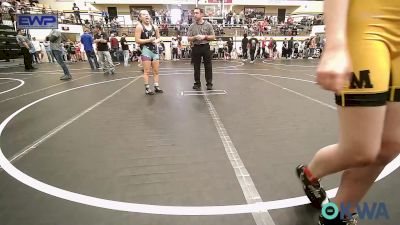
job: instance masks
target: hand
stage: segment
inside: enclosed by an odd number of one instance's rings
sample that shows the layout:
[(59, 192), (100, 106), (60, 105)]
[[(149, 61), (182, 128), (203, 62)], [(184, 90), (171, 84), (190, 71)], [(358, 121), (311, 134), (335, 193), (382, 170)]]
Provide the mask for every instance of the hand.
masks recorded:
[(160, 43), (160, 39), (157, 39), (152, 42), (155, 44), (156, 44)]
[(151, 44), (153, 42), (157, 39), (155, 37), (151, 37), (149, 40)]
[(324, 89), (333, 91), (338, 94), (344, 87), (345, 83), (350, 79), (352, 70), (351, 60), (347, 49), (327, 49), (323, 54), (323, 55), (317, 69), (317, 76), (316, 80), (319, 85)]

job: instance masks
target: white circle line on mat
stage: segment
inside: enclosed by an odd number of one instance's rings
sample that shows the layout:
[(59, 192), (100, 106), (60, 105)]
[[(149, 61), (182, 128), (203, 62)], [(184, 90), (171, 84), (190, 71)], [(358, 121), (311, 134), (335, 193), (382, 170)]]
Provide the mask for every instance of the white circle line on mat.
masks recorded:
[(19, 88), (25, 84), (25, 81), (21, 80), (22, 79), (8, 78), (0, 78), (0, 80), (9, 80), (18, 81), (20, 84), (17, 86), (8, 90), (0, 92), (0, 94), (3, 94), (14, 90)]
[[(262, 202), (252, 204), (213, 206), (174, 206), (142, 204), (116, 201), (89, 196), (73, 192), (49, 185), (29, 176), (16, 168), (5, 156), (0, 147), (0, 166), (11, 176), (28, 186), (32, 188), (55, 197), (90, 206), (120, 211), (165, 215), (198, 215), (202, 216), (209, 215), (226, 215), (263, 212), (269, 210), (285, 208), (308, 204), (309, 202), (308, 198), (305, 196), (272, 201)], [(133, 79), (134, 77), (118, 79), (94, 83), (81, 86), (55, 93), (37, 100), (19, 109), (4, 120), (0, 125), (0, 137), (8, 123), (21, 112), (38, 103), (52, 97), (72, 91), (96, 85), (122, 80)], [(400, 166), (400, 156), (386, 166), (377, 180), (384, 178), (395, 170)], [(337, 189), (328, 190), (328, 196), (331, 197), (336, 194)]]

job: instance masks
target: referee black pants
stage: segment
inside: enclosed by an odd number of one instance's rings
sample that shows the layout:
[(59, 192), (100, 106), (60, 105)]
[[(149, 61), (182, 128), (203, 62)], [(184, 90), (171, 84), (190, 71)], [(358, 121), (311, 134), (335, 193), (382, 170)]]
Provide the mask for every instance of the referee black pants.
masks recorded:
[(212, 86), (212, 64), (211, 59), (212, 61), (212, 56), (210, 50), (210, 46), (209, 44), (206, 44), (202, 45), (195, 45), (192, 49), (192, 54), (193, 58), (192, 60), (194, 67), (194, 76), (195, 84), (201, 84), (200, 77), (200, 73), (201, 59), (203, 58), (205, 70), (205, 76), (207, 84), (211, 84)]
[(32, 63), (32, 56), (28, 49), (25, 47), (21, 47), (21, 53), (23, 54), (24, 60), (25, 69), (31, 69), (33, 68)]

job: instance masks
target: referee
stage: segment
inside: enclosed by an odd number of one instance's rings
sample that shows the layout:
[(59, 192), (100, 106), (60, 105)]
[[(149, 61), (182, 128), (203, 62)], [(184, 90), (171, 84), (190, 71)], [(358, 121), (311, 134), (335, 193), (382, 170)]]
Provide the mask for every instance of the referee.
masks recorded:
[(193, 88), (198, 91), (202, 90), (201, 89), (200, 72), (201, 59), (203, 58), (205, 70), (205, 76), (207, 84), (207, 90), (212, 90), (213, 85), (212, 80), (212, 54), (211, 56), (209, 41), (215, 40), (215, 36), (213, 28), (211, 24), (203, 19), (204, 13), (203, 9), (195, 8), (194, 11), (194, 15), (195, 23), (191, 24), (188, 31), (189, 41), (193, 43), (192, 54), (193, 59), (192, 60), (194, 67), (194, 78), (195, 82)]

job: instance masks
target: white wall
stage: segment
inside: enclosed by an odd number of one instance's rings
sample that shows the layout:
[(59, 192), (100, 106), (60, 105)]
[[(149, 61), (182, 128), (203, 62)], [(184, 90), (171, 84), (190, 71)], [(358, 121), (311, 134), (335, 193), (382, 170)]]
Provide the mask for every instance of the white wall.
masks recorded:
[[(71, 25), (59, 24), (58, 29), (63, 33), (76, 34), (80, 36), (83, 32), (82, 26), (78, 25)], [(46, 36), (51, 32), (51, 29), (30, 29), (29, 32), (31, 36), (31, 37), (35, 37), (36, 39), (40, 41), (44, 41)], [(69, 31), (64, 31), (63, 32), (62, 27), (68, 27), (69, 29)]]
[(313, 36), (317, 33), (325, 33), (325, 25), (315, 25), (313, 26), (312, 27), (311, 36)]

